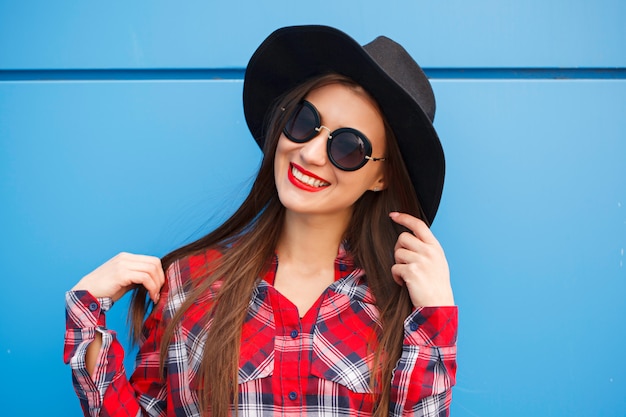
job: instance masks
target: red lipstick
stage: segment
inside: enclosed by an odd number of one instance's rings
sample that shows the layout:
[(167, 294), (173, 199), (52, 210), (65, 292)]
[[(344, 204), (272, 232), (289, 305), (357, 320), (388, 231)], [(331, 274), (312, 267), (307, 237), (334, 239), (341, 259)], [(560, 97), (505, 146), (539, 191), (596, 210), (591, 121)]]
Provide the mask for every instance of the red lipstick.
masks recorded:
[[(288, 178), (291, 183), (295, 186), (303, 190), (311, 192), (315, 192), (320, 191), (324, 189), (328, 186), (329, 182), (322, 178), (304, 169), (298, 165), (290, 162), (288, 173)], [(327, 185), (313, 186), (308, 184), (301, 181), (293, 175), (294, 168), (301, 173), (311, 178), (318, 180)]]

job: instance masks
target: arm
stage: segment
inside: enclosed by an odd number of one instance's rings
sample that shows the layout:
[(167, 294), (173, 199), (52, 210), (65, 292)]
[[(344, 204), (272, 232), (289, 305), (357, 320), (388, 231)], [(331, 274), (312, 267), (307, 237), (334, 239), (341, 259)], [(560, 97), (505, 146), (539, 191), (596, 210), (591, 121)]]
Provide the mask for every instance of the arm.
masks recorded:
[(408, 415), (419, 416), (448, 416), (451, 399), (451, 388), (455, 384), (456, 368), (456, 347), (458, 316), (451, 287), (449, 269), (442, 247), (424, 222), (412, 216), (402, 213), (390, 213), (391, 219), (411, 231), (400, 234), (394, 250), (395, 264), (392, 268), (392, 274), (397, 283), (406, 287), (414, 307), (413, 313), (405, 320), (403, 350), (392, 379), (390, 414), (394, 416)]
[[(143, 415), (140, 409), (152, 404), (151, 408), (145, 410), (146, 415), (164, 415), (163, 406), (165, 394), (161, 388), (165, 383), (159, 379), (159, 351), (160, 335), (159, 331), (164, 302), (158, 304), (145, 323), (136, 374), (137, 378), (132, 384), (128, 382), (123, 364), (124, 351), (118, 340), (115, 332), (106, 328), (105, 312), (112, 306), (114, 297), (119, 298), (132, 287), (132, 278), (127, 285), (124, 280), (130, 276), (149, 279), (148, 288), (153, 299), (158, 299), (158, 289), (162, 285), (164, 278), (150, 275), (158, 258), (136, 256), (122, 253), (84, 278), (70, 291), (66, 294), (66, 327), (64, 361), (71, 364), (74, 386), (86, 416), (133, 416)], [(138, 262), (144, 272), (133, 271)], [(146, 258), (150, 258), (148, 264), (141, 265)]]
[(405, 322), (405, 334), (402, 353), (392, 377), (392, 382), (390, 412), (390, 416), (448, 416), (451, 399), (451, 388), (455, 384), (456, 366), (457, 307), (426, 307), (416, 309)]

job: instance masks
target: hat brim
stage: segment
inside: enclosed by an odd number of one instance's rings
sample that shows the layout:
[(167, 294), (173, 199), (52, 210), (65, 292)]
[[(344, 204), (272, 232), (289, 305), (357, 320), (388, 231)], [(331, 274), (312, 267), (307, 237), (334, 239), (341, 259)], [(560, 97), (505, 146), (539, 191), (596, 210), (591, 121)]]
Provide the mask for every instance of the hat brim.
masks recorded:
[(243, 92), (244, 112), (248, 126), (256, 142), (262, 149), (265, 141), (264, 131), (266, 114), (277, 98), (312, 77), (329, 73), (336, 73), (349, 77), (364, 88), (377, 102), (384, 116), (394, 132), (406, 167), (418, 198), (428, 222), (432, 224), (440, 202), (445, 174), (445, 161), (442, 146), (430, 119), (411, 95), (388, 75), (360, 44), (344, 33), (336, 29), (324, 26), (295, 26), (279, 29), (274, 32), (260, 45), (251, 58), (246, 70)]

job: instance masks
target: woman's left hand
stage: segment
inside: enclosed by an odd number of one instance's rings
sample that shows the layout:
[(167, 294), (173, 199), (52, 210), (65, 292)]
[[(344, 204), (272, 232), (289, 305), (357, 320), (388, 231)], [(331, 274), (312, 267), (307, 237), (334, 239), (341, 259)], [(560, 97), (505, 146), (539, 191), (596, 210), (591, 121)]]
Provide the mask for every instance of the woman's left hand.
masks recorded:
[(422, 220), (405, 213), (392, 212), (389, 217), (395, 222), (409, 229), (412, 233), (404, 232), (399, 236), (394, 249), (395, 264), (391, 270), (394, 280), (400, 285), (406, 285), (414, 307), (449, 306), (454, 305), (454, 301), (448, 265), (443, 249), (429, 228)]

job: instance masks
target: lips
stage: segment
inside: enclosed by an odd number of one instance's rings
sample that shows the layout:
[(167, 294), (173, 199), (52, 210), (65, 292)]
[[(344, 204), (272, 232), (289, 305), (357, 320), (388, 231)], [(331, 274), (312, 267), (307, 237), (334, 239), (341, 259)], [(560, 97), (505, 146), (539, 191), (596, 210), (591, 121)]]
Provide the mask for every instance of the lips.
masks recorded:
[(330, 183), (322, 178), (317, 176), (314, 174), (293, 163), (291, 163), (289, 168), (288, 177), (291, 183), (297, 187), (304, 190), (309, 191), (319, 191), (330, 185)]

